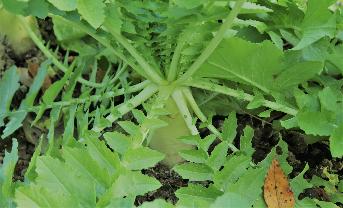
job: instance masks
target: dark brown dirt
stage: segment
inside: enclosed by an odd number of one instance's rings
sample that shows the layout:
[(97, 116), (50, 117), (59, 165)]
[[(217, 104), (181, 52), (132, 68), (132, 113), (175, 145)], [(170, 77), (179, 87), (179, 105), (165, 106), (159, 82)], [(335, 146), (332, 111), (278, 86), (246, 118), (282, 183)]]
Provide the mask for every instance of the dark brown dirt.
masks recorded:
[(142, 173), (152, 177), (154, 177), (158, 180), (159, 180), (162, 185), (159, 189), (153, 192), (150, 192), (144, 195), (145, 196), (140, 196), (136, 197), (135, 205), (137, 206), (142, 204), (143, 202), (148, 201), (152, 201), (155, 199), (163, 199), (170, 202), (174, 204), (176, 203), (178, 199), (175, 195), (175, 191), (180, 188), (183, 187), (187, 186), (187, 180), (182, 179), (175, 171), (171, 170), (167, 167), (164, 165), (159, 163), (155, 167), (145, 170), (142, 171)]

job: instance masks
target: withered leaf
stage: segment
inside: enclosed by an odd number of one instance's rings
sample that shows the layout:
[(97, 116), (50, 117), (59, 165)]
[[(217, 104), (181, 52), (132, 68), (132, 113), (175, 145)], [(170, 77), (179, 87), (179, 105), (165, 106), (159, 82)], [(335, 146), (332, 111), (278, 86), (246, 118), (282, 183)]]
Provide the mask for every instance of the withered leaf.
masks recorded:
[(264, 198), (268, 208), (294, 208), (295, 204), (294, 194), (293, 193), (290, 188), (287, 177), (283, 172), (278, 161), (279, 160), (274, 159), (271, 165), (265, 180), (264, 187)]

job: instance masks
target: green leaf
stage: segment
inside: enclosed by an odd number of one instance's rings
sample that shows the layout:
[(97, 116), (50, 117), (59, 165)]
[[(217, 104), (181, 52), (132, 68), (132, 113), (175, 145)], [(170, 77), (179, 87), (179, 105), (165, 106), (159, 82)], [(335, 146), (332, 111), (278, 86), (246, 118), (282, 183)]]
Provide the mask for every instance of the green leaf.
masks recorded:
[(207, 1), (208, 0), (186, 0), (188, 1), (180, 0), (174, 0), (175, 4), (181, 7), (188, 9), (192, 9), (201, 5)]
[[(134, 203), (135, 199), (134, 197), (118, 198), (114, 197), (110, 200), (109, 204), (105, 207), (111, 208), (109, 207), (128, 208), (132, 208), (134, 207)], [(101, 206), (96, 206), (99, 207)]]
[(21, 1), (17, 0), (2, 0), (2, 4), (5, 9), (12, 13), (16, 14), (20, 14), (22, 15), (26, 13), (26, 10), (28, 6), (28, 3), (26, 2)]
[(124, 154), (128, 149), (131, 145), (131, 138), (121, 133), (117, 132), (107, 132), (103, 135), (107, 143), (112, 149), (120, 154)]
[(17, 73), (17, 69), (14, 65), (12, 67), (5, 71), (3, 78), (0, 81), (0, 92), (1, 96), (0, 103), (0, 126), (1, 128), (4, 124), (3, 120), (6, 115), (9, 111), (10, 106), (13, 96), (20, 86), (18, 82), (19, 82), (19, 74)]
[(28, 8), (29, 12), (31, 15), (36, 16), (43, 19), (44, 17), (45, 19), (48, 15), (49, 6), (47, 2), (44, 0), (30, 0), (29, 3)]
[[(258, 13), (262, 13), (273, 12), (273, 10), (264, 6), (255, 3), (249, 2), (244, 2), (244, 3), (241, 10), (240, 9), (240, 14)], [(233, 8), (236, 2), (231, 0), (229, 4), (231, 8)]]
[(179, 152), (180, 156), (186, 160), (191, 162), (198, 163), (205, 163), (208, 158), (208, 156), (206, 152), (202, 150), (183, 150)]
[(173, 208), (174, 206), (172, 204), (168, 203), (165, 201), (161, 199), (155, 199), (154, 201), (150, 202), (145, 202), (139, 207), (142, 208)]
[(337, 157), (340, 158), (343, 156), (343, 147), (342, 149), (343, 141), (343, 124), (341, 124), (341, 125), (334, 129), (332, 134), (329, 139), (330, 141), (330, 150), (333, 157)]
[(72, 199), (77, 201), (79, 205), (86, 207), (95, 207), (96, 198), (95, 185), (93, 181), (88, 181), (84, 174), (77, 169), (71, 168), (64, 163), (58, 160), (48, 156), (42, 156), (37, 159), (37, 168), (36, 170), (38, 175), (36, 181), (36, 183), (42, 186), (48, 190), (63, 193), (68, 197)]
[(266, 110), (258, 114), (259, 117), (265, 118), (269, 118), (272, 111), (271, 109), (267, 110)]
[(323, 112), (299, 112), (296, 117), (297, 119), (298, 124), (301, 129), (305, 131), (306, 134), (309, 134), (323, 136), (330, 136), (334, 129), (333, 125), (331, 124), (329, 118), (328, 120), (328, 115)]
[(282, 51), (275, 46), (271, 41), (267, 41), (257, 44), (249, 42), (239, 38), (232, 38), (228, 39), (224, 39), (208, 59), (208, 63), (201, 67), (197, 73), (197, 76), (206, 77), (215, 77), (227, 79), (256, 87), (265, 92), (269, 92), (275, 87), (274, 76), (281, 72), (282, 67), (280, 61), (283, 55)]
[(45, 139), (40, 139), (38, 146), (35, 147), (35, 151), (32, 156), (28, 167), (26, 171), (24, 176), (25, 180), (25, 181), (29, 182), (33, 182), (37, 176), (36, 167), (37, 159), (40, 155), (41, 154), (43, 141)]
[(45, 92), (42, 98), (43, 102), (47, 105), (48, 105), (52, 104), (58, 95), (66, 84), (66, 83), (71, 76), (72, 75), (73, 67), (69, 67), (68, 71), (67, 71), (61, 79), (53, 83)]
[(72, 143), (72, 142), (74, 138), (74, 127), (75, 115), (77, 107), (77, 105), (72, 105), (69, 109), (69, 110), (65, 126), (65, 128), (63, 136), (63, 144), (68, 144)]
[(180, 140), (184, 143), (187, 144), (196, 146), (200, 144), (198, 143), (201, 142), (201, 139), (199, 135), (193, 135), (189, 136), (184, 136), (177, 138)]
[(318, 92), (318, 96), (322, 107), (323, 109), (335, 112), (336, 111), (339, 109), (338, 104), (338, 98), (331, 88), (329, 87), (325, 87), (322, 91)]
[(77, 5), (77, 0), (48, 0), (50, 3), (60, 10), (65, 11), (72, 11), (76, 9)]
[(210, 167), (215, 171), (218, 171), (223, 164), (225, 163), (227, 154), (228, 154), (229, 143), (225, 141), (223, 141), (215, 147), (210, 156), (206, 164)]
[(302, 33), (302, 37), (300, 41), (292, 50), (298, 50), (302, 49), (320, 39), (326, 36), (333, 38), (336, 30), (336, 16), (327, 8), (334, 2), (331, 0), (312, 0), (308, 1), (307, 10), (303, 21), (301, 25)]
[(213, 172), (211, 168), (206, 165), (202, 164), (189, 163), (185, 163), (185, 164), (178, 165), (173, 168), (176, 172), (182, 176), (182, 178), (191, 180), (192, 181), (198, 181), (211, 180)]
[(183, 187), (179, 189), (175, 192), (175, 194), (179, 200), (176, 206), (181, 208), (181, 207), (185, 208), (192, 207), (203, 208), (207, 208), (214, 202), (216, 198), (222, 194), (222, 192), (216, 189), (212, 186), (206, 188), (201, 185), (189, 184), (189, 186), (187, 187)]
[(219, 197), (218, 198), (212, 205), (211, 208), (226, 207), (244, 208), (251, 207), (251, 202), (241, 194), (240, 193), (228, 192), (223, 195)]
[(95, 28), (99, 28), (104, 21), (105, 19), (105, 5), (103, 1), (104, 0), (77, 0), (77, 7), (78, 11), (81, 15), (89, 24)]
[(280, 73), (275, 80), (275, 83), (280, 87), (278, 88), (286, 90), (292, 87), (307, 81), (314, 77), (315, 75), (320, 73), (322, 71), (323, 67), (323, 63), (319, 62), (301, 62), (295, 64), (289, 68)]
[(142, 147), (134, 149), (129, 149), (123, 156), (122, 162), (128, 169), (133, 170), (139, 170), (149, 168), (154, 166), (159, 162), (165, 158), (164, 154), (146, 147)]
[(199, 144), (198, 144), (201, 149), (206, 152), (208, 152), (208, 150), (211, 144), (215, 141), (217, 137), (215, 135), (211, 134), (200, 140)]
[(76, 169), (80, 171), (82, 171), (82, 175), (86, 178), (87, 181), (94, 181), (95, 183), (96, 191), (97, 195), (104, 193), (106, 189), (107, 189), (111, 186), (113, 178), (113, 176), (110, 176), (109, 172), (105, 170), (101, 167), (93, 160), (91, 156), (87, 151), (86, 149), (82, 148), (74, 148), (64, 147), (62, 155), (66, 162), (66, 166), (71, 169)]
[[(266, 172), (266, 169), (262, 168), (257, 168), (253, 169), (249, 169), (246, 173), (242, 175), (236, 183), (231, 185), (226, 192), (227, 193), (234, 193), (228, 195), (238, 197), (243, 204), (244, 205), (248, 205), (243, 207), (250, 207), (257, 199), (261, 197), (262, 191), (261, 187), (263, 186)], [(223, 196), (217, 198), (216, 204), (222, 201), (223, 200), (227, 202), (232, 200), (226, 199), (225, 193)]]
[(222, 134), (223, 136), (223, 140), (227, 141), (228, 143), (232, 143), (237, 133), (236, 131), (237, 127), (237, 122), (236, 113), (234, 112), (232, 113), (231, 113), (227, 119), (225, 119), (223, 126), (223, 130)]
[(36, 185), (32, 184), (34, 185), (26, 186), (22, 186), (17, 189), (16, 190), (16, 196), (15, 201), (17, 205), (17, 207), (40, 207), (53, 208), (57, 206), (60, 207), (74, 207), (81, 208), (80, 204), (78, 204), (78, 200), (73, 198), (58, 190), (47, 190), (44, 186)]
[(125, 130), (125, 131), (131, 135), (137, 135), (135, 134), (140, 133), (140, 127), (134, 123), (130, 121), (121, 121), (117, 123)]
[(14, 207), (12, 200), (14, 196), (14, 191), (15, 186), (12, 180), (16, 164), (18, 160), (18, 143), (16, 139), (13, 139), (11, 152), (9, 153), (5, 150), (5, 155), (3, 160), (3, 164), (0, 167), (0, 203), (1, 207)]
[(124, 173), (118, 177), (118, 178), (113, 184), (111, 188), (111, 194), (117, 197), (132, 196), (142, 195), (150, 191), (153, 191), (161, 187), (161, 186), (160, 182), (153, 178), (142, 174), (139, 172), (133, 172), (129, 171), (125, 173)]
[(86, 139), (85, 143), (87, 144), (87, 149), (91, 155), (93, 159), (99, 165), (110, 173), (110, 175), (114, 175), (119, 173), (121, 168), (122, 168), (120, 162), (118, 155), (110, 150), (106, 145), (104, 142), (99, 140), (99, 135), (92, 131), (86, 131), (84, 134), (85, 139)]
[(220, 171), (215, 172), (213, 182), (214, 180), (214, 185), (220, 190), (226, 191), (224, 190), (226, 190), (239, 179), (239, 177), (245, 173), (247, 168), (250, 166), (251, 157), (250, 156), (240, 155), (239, 156), (233, 155), (235, 156), (231, 156), (226, 162), (225, 161), (224, 168)]
[(252, 156), (252, 155), (254, 152), (254, 148), (252, 146), (252, 141), (254, 134), (254, 129), (252, 127), (248, 126), (246, 126), (243, 131), (243, 134), (240, 139), (240, 150), (245, 152), (248, 156)]
[(10, 120), (7, 124), (5, 129), (1, 138), (5, 138), (12, 134), (14, 132), (19, 128), (21, 127), (22, 123), (25, 118), (27, 114), (26, 110), (28, 109), (26, 108), (32, 107), (36, 97), (42, 85), (47, 74), (48, 68), (50, 64), (50, 60), (46, 60), (48, 61), (43, 62), (40, 67), (36, 76), (30, 88), (30, 89), (25, 98), (20, 105), (19, 109), (17, 110), (22, 111), (24, 111), (20, 113), (16, 113), (10, 116)]
[(123, 21), (121, 20), (120, 9), (120, 8), (116, 6), (118, 5), (112, 4), (111, 5), (106, 7), (106, 18), (105, 20), (106, 24), (115, 29), (114, 30), (114, 31), (120, 34), (121, 33), (121, 29), (123, 25)]

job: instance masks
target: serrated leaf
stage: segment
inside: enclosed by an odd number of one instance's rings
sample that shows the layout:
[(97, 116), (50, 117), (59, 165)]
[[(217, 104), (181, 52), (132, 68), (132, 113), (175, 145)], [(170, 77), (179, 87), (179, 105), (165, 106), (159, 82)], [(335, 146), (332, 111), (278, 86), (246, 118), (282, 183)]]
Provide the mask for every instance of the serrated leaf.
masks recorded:
[(263, 104), (265, 100), (264, 96), (261, 94), (262, 93), (256, 92), (254, 97), (252, 101), (250, 101), (248, 105), (245, 107), (248, 109), (255, 109), (260, 107), (264, 105)]
[(133, 170), (139, 170), (149, 168), (154, 166), (159, 162), (165, 158), (164, 154), (146, 147), (142, 147), (134, 149), (129, 149), (123, 156), (122, 162), (128, 169)]
[(265, 118), (269, 118), (272, 111), (271, 109), (267, 110), (266, 110), (258, 114), (259, 117)]
[(199, 144), (198, 144), (199, 146), (203, 151), (208, 152), (208, 150), (211, 144), (215, 141), (216, 137), (215, 135), (211, 134), (200, 140)]
[(60, 10), (65, 11), (72, 11), (76, 9), (77, 5), (77, 0), (48, 0), (50, 3)]
[(297, 116), (296, 116), (298, 124), (301, 129), (305, 131), (306, 134), (309, 134), (323, 136), (330, 136), (334, 129), (333, 125), (332, 125), (328, 119), (327, 115), (323, 112), (299, 112)]
[(249, 156), (241, 155), (237, 156), (235, 155), (231, 157), (225, 162), (224, 167), (221, 171), (219, 171), (214, 174), (214, 184), (219, 190), (223, 190), (224, 191), (228, 189), (231, 184), (235, 183), (242, 174), (246, 172), (246, 170), (250, 165), (251, 157)]
[(74, 127), (75, 115), (77, 107), (77, 105), (74, 105), (69, 108), (69, 110), (67, 120), (65, 126), (64, 134), (62, 139), (63, 139), (62, 143), (66, 145), (71, 143), (74, 138)]
[(62, 162), (57, 159), (52, 159), (54, 158), (46, 156), (42, 156), (37, 159), (37, 168), (36, 170), (38, 175), (36, 179), (36, 183), (42, 186), (48, 190), (52, 191), (60, 192), (65, 194), (70, 198), (77, 201), (80, 206), (89, 207), (95, 207), (96, 200), (95, 185), (93, 181), (88, 181), (86, 177), (76, 169), (71, 169)]
[(109, 203), (106, 207), (108, 208), (115, 207), (126, 208), (130, 208), (134, 207), (135, 198), (131, 196), (131, 197), (120, 198), (114, 197), (111, 199)]
[(252, 156), (253, 152), (254, 152), (254, 148), (252, 146), (252, 141), (254, 134), (254, 129), (252, 127), (248, 126), (246, 126), (243, 131), (243, 134), (240, 139), (240, 150), (245, 152), (248, 156)]
[(131, 140), (130, 137), (118, 132), (107, 132), (103, 135), (107, 143), (112, 149), (120, 154), (124, 154), (127, 151), (131, 144)]
[(103, 1), (104, 0), (77, 0), (77, 7), (78, 11), (81, 15), (89, 24), (95, 28), (99, 28), (101, 26), (105, 19), (105, 5)]
[(95, 182), (96, 189), (97, 195), (100, 195), (104, 193), (106, 189), (110, 187), (114, 176), (110, 176), (108, 172), (100, 167), (92, 158), (90, 154), (88, 153), (86, 149), (80, 148), (74, 148), (64, 147), (62, 155), (66, 162), (66, 166), (67, 166), (71, 169), (76, 169), (82, 172), (87, 181), (91, 181)]
[(0, 103), (0, 127), (4, 125), (3, 120), (7, 113), (8, 113), (13, 96), (20, 86), (18, 82), (20, 77), (16, 70), (17, 68), (14, 66), (5, 71), (5, 72), (1, 80), (0, 81), (0, 92), (1, 96)]
[(325, 65), (321, 62), (313, 62), (307, 61), (309, 62), (303, 62), (294, 64), (294, 65), (280, 73), (275, 80), (275, 82), (279, 87), (281, 89), (285, 89), (285, 90), (302, 83), (309, 80), (321, 72), (324, 66)]
[(329, 87), (325, 87), (322, 91), (318, 92), (318, 95), (322, 108), (330, 111), (334, 111), (338, 110), (338, 97), (334, 94), (333, 90)]
[(180, 140), (184, 143), (187, 144), (196, 146), (200, 143), (198, 142), (201, 142), (201, 139), (199, 135), (193, 135), (189, 136), (184, 136), (177, 138)]
[(43, 139), (40, 139), (38, 146), (35, 147), (35, 151), (32, 156), (28, 167), (26, 171), (24, 176), (25, 180), (25, 181), (30, 182), (34, 181), (37, 176), (36, 169), (35, 171), (36, 167), (37, 159), (40, 155), (42, 150)]
[(203, 208), (207, 208), (214, 202), (216, 198), (222, 194), (223, 193), (212, 186), (206, 188), (200, 185), (191, 184), (190, 183), (188, 187), (183, 187), (177, 190), (175, 194), (178, 197), (179, 201), (178, 201), (176, 206), (182, 208), (192, 207)]
[(209, 167), (210, 167), (215, 171), (219, 170), (221, 166), (225, 163), (228, 150), (229, 146), (229, 143), (225, 141), (223, 141), (215, 147), (206, 163)]
[(229, 207), (242, 208), (251, 207), (250, 202), (249, 200), (248, 200), (242, 195), (238, 193), (230, 192), (228, 192), (223, 195), (219, 197), (218, 198), (212, 205), (211, 208), (225, 207)]
[(174, 206), (172, 204), (168, 203), (164, 200), (160, 199), (155, 199), (154, 201), (150, 202), (145, 202), (139, 207), (142, 208), (173, 208)]
[(121, 16), (119, 11), (120, 9), (115, 5), (111, 4), (111, 5), (106, 7), (106, 20), (105, 18), (106, 25), (107, 25), (115, 29), (114, 31), (120, 34), (121, 33), (121, 29), (123, 25), (123, 21), (121, 20)]
[(61, 91), (72, 74), (73, 68), (74, 67), (69, 67), (68, 71), (67, 71), (61, 79), (53, 83), (45, 92), (42, 98), (43, 102), (47, 105), (50, 105), (56, 98)]
[(308, 1), (307, 10), (303, 21), (301, 25), (302, 33), (303, 31), (302, 37), (300, 41), (292, 50), (298, 50), (302, 49), (320, 39), (326, 36), (333, 37), (336, 30), (336, 17), (332, 14), (328, 8), (332, 4), (333, 0), (312, 0)]
[(211, 180), (213, 172), (211, 168), (206, 165), (202, 164), (189, 163), (185, 163), (185, 164), (178, 165), (173, 168), (176, 172), (182, 176), (182, 178), (191, 180), (192, 181), (198, 181)]
[(156, 190), (157, 189), (161, 186), (160, 182), (153, 178), (142, 174), (139, 172), (131, 172), (131, 171), (123, 174), (119, 176), (117, 180), (112, 184), (111, 190), (112, 194), (117, 197), (142, 195), (150, 191)]
[[(231, 38), (229, 39), (224, 39), (208, 59), (208, 64), (206, 64), (198, 70), (197, 75), (203, 77), (214, 77), (223, 78), (242, 83), (251, 85), (265, 92), (269, 92), (276, 87), (273, 77), (281, 71), (280, 59), (282, 58), (283, 54), (271, 41), (267, 41), (257, 44), (246, 41), (239, 38)], [(235, 53), (228, 54), (228, 51), (235, 51)], [(246, 57), (250, 57), (247, 61)]]
[(192, 9), (201, 5), (207, 1), (208, 0), (189, 0), (185, 1), (181, 0), (174, 0), (176, 5), (177, 5), (184, 8), (188, 9)]
[(186, 160), (191, 162), (198, 163), (205, 163), (208, 158), (208, 157), (207, 153), (202, 150), (183, 150), (179, 152), (180, 156)]
[(237, 133), (236, 131), (237, 127), (237, 122), (236, 113), (234, 112), (230, 114), (227, 119), (225, 119), (223, 126), (223, 130), (222, 134), (223, 136), (223, 140), (227, 141), (228, 143), (232, 143)]
[(134, 117), (137, 121), (137, 122), (141, 124), (141, 123), (145, 122), (143, 121), (147, 119), (147, 118), (143, 112), (140, 110), (134, 109), (133, 108), (132, 113)]
[[(256, 13), (260, 13), (273, 12), (273, 10), (264, 6), (251, 2), (244, 2), (244, 3), (240, 12), (242, 14)], [(231, 8), (233, 8), (236, 2), (231, 0), (229, 4)]]
[(160, 119), (156, 118), (150, 118), (146, 119), (142, 124), (142, 127), (149, 129), (155, 129), (164, 127), (168, 126), (168, 123)]
[(264, 177), (266, 170), (263, 168), (256, 168), (254, 169), (250, 169), (245, 172), (239, 179), (236, 183), (230, 185), (224, 195), (217, 198), (215, 202), (211, 207), (212, 208), (227, 206), (227, 204), (231, 204), (235, 207), (241, 208), (250, 207), (257, 200), (261, 198), (262, 190), (261, 188), (264, 182)]
[(9, 152), (5, 151), (5, 155), (3, 160), (3, 164), (0, 167), (0, 203), (1, 207), (10, 207), (14, 206), (12, 199), (14, 196), (14, 184), (12, 180), (16, 164), (18, 160), (18, 143), (16, 139), (13, 139), (11, 152)]
[(39, 185), (33, 185), (35, 184), (28, 186), (23, 186), (19, 187), (16, 191), (16, 196), (15, 201), (17, 205), (18, 208), (35, 207), (47, 207), (51, 208), (58, 205), (60, 207), (80, 207), (77, 200), (76, 200), (71, 197), (66, 197), (65, 193), (58, 190), (48, 190), (44, 187)]
[(117, 123), (121, 126), (119, 127), (121, 127), (128, 133), (131, 135), (134, 135), (140, 132), (140, 130), (139, 126), (134, 123), (130, 121), (121, 121)]
[(341, 124), (341, 125), (334, 129), (332, 134), (329, 139), (330, 143), (330, 148), (331, 154), (333, 157), (337, 157), (339, 158), (343, 156), (343, 124)]
[(117, 154), (113, 152), (108, 148), (104, 142), (99, 140), (99, 135), (92, 131), (86, 131), (84, 134), (85, 142), (87, 145), (87, 149), (95, 162), (105, 169), (110, 173), (110, 175), (118, 174), (120, 172), (121, 166), (119, 158)]
[(18, 111), (24, 111), (20, 113), (16, 113), (11, 116), (10, 115), (10, 120), (7, 124), (5, 129), (1, 138), (5, 138), (12, 134), (14, 132), (19, 128), (21, 127), (22, 123), (25, 118), (27, 114), (27, 108), (32, 107), (35, 99), (42, 85), (47, 74), (47, 70), (49, 65), (50, 65), (50, 60), (46, 60), (48, 61), (43, 62), (39, 68), (38, 73), (35, 77), (35, 78), (30, 88), (30, 89), (25, 98), (20, 105)]

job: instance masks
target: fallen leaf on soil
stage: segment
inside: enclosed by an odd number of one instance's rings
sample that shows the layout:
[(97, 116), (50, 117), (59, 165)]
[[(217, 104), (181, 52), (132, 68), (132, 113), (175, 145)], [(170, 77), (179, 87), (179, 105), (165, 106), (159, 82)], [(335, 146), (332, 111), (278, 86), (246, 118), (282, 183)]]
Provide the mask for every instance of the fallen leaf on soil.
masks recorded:
[(278, 161), (279, 160), (274, 159), (266, 177), (264, 185), (264, 198), (268, 208), (294, 208), (295, 204), (294, 194), (293, 193), (290, 188), (287, 177), (283, 172)]

